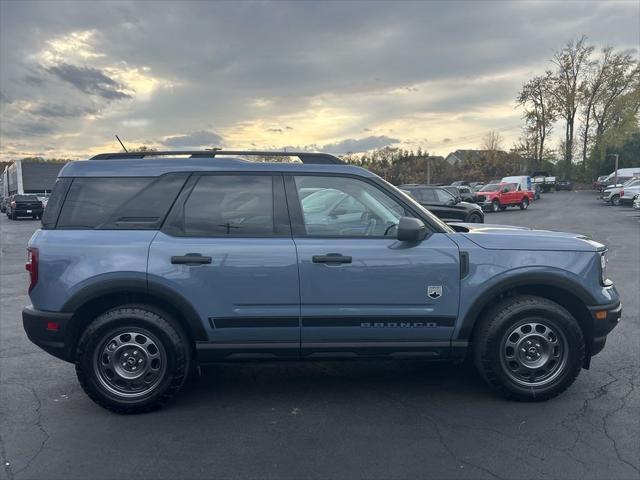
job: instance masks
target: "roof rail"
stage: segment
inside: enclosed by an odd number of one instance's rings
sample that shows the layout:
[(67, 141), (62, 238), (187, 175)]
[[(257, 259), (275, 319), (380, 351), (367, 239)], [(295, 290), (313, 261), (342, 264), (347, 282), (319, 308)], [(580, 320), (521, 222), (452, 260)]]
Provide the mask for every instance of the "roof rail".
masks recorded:
[(96, 155), (90, 158), (90, 160), (126, 159), (150, 157), (151, 156), (166, 156), (187, 155), (191, 158), (214, 158), (220, 155), (232, 155), (255, 156), (271, 157), (275, 156), (280, 157), (297, 157), (304, 164), (345, 164), (342, 160), (333, 155), (325, 153), (297, 152), (267, 151), (221, 150), (179, 150), (177, 151), (154, 151), (132, 152), (105, 153)]

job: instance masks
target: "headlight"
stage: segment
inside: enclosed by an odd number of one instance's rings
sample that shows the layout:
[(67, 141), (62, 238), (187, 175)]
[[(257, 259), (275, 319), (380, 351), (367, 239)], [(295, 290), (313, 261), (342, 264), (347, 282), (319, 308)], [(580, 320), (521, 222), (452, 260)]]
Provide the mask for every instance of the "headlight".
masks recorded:
[(606, 252), (604, 252), (600, 253), (601, 284), (603, 285), (607, 285), (606, 266), (607, 261), (606, 258)]

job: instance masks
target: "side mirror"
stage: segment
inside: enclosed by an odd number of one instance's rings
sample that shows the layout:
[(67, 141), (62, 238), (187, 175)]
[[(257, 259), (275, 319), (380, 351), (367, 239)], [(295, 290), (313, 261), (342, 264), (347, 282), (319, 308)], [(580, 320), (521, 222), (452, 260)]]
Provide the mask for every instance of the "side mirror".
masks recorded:
[(426, 236), (427, 230), (425, 224), (419, 219), (411, 217), (401, 217), (398, 224), (397, 231), (397, 238), (399, 241), (410, 242), (419, 242)]

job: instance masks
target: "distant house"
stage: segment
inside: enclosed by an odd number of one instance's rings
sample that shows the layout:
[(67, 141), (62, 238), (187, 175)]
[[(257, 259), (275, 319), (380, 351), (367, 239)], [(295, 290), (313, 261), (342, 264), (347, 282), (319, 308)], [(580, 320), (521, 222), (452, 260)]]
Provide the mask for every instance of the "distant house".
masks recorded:
[(461, 165), (465, 161), (469, 161), (473, 162), (482, 161), (492, 155), (499, 158), (507, 158), (510, 154), (507, 152), (500, 150), (493, 151), (487, 150), (473, 150), (457, 150), (451, 153), (446, 157), (446, 161), (451, 165)]

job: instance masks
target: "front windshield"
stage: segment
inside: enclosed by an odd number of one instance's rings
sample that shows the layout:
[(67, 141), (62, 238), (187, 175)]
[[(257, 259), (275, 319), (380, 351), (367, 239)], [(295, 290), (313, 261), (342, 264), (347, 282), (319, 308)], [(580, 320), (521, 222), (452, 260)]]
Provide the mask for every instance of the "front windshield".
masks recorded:
[(500, 186), (499, 184), (487, 184), (489, 185), (485, 185), (480, 191), (495, 191), (499, 190)]

